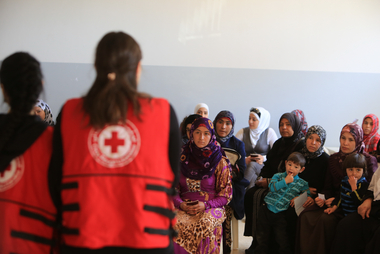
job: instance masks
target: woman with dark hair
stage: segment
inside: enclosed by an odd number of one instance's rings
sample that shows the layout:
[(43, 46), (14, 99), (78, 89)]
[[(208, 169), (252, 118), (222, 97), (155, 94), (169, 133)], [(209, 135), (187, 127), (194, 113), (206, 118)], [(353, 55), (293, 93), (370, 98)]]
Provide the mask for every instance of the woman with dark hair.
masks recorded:
[(281, 136), (274, 144), (268, 155), (260, 174), (261, 178), (257, 181), (255, 186), (247, 191), (245, 195), (244, 202), (246, 219), (244, 235), (253, 237), (252, 243), (249, 249), (246, 250), (246, 253), (253, 253), (256, 243), (255, 239), (256, 235), (257, 215), (258, 210), (262, 204), (264, 198), (268, 191), (268, 185), (273, 175), (280, 172), (285, 172), (285, 161), (290, 154), (294, 151), (298, 151), (302, 149), (305, 143), (303, 133), (301, 132), (302, 127), (298, 117), (294, 114), (290, 113), (286, 113), (281, 116), (279, 123), (279, 129)]
[(202, 117), (195, 120), (192, 125), (190, 132), (190, 141), (182, 147), (180, 179), (178, 187), (178, 195), (173, 198), (175, 207), (179, 210), (177, 214), (177, 222), (174, 228), (178, 231), (178, 235), (175, 239), (175, 254), (194, 253), (220, 253), (220, 244), (222, 236), (222, 223), (226, 218), (225, 207), (232, 198), (232, 187), (231, 183), (230, 164), (221, 147), (217, 143), (213, 123), (207, 118)]
[[(54, 135), (54, 147), (49, 177), (52, 196), (62, 214), (61, 229), (62, 239), (61, 253), (171, 253), (173, 249), (172, 241), (174, 217), (173, 206), (170, 195), (174, 195), (178, 176), (180, 138), (177, 119), (173, 109), (165, 99), (152, 98), (139, 92), (137, 88), (141, 71), (141, 50), (136, 41), (130, 36), (122, 32), (112, 32), (105, 35), (98, 44), (96, 51), (95, 66), (97, 74), (94, 84), (83, 98), (71, 99), (65, 103), (58, 117)], [(159, 126), (160, 136), (152, 130), (152, 126)]]
[(46, 254), (50, 253), (53, 237), (53, 226), (57, 216), (57, 212), (49, 195), (47, 177), (49, 164), (52, 148), (53, 129), (42, 122), (40, 118), (32, 113), (34, 105), (42, 89), (42, 74), (39, 62), (30, 54), (22, 52), (16, 52), (3, 60), (0, 71), (0, 81), (4, 100), (10, 107), (9, 114), (0, 114), (0, 226), (0, 253), (27, 253)]
[(298, 220), (298, 228), (296, 249), (296, 253), (330, 253), (331, 246), (334, 236), (337, 224), (342, 217), (337, 213), (327, 214), (323, 211), (329, 207), (335, 198), (339, 197), (341, 181), (346, 174), (342, 167), (342, 163), (348, 155), (355, 153), (363, 154), (366, 158), (367, 168), (367, 178), (369, 182), (377, 168), (377, 163), (376, 158), (364, 152), (363, 131), (359, 125), (351, 123), (343, 126), (340, 136), (340, 151), (330, 156), (323, 190), (320, 192), (325, 195), (325, 200), (318, 197), (315, 198), (315, 205), (301, 213)]
[(197, 114), (193, 114), (184, 118), (180, 126), (182, 138), (182, 143), (183, 145), (187, 143), (189, 141), (190, 137), (190, 131), (192, 123), (196, 120), (196, 119), (201, 117), (201, 115)]
[(226, 207), (225, 205), (227, 217), (223, 225), (223, 253), (231, 253), (231, 220), (233, 215), (238, 221), (244, 217), (244, 199), (245, 189), (249, 183), (244, 177), (244, 173), (246, 169), (244, 143), (233, 135), (235, 120), (233, 114), (229, 111), (225, 110), (220, 112), (219, 112), (214, 121), (216, 139), (224, 150), (232, 165), (232, 177), (233, 194), (231, 202)]

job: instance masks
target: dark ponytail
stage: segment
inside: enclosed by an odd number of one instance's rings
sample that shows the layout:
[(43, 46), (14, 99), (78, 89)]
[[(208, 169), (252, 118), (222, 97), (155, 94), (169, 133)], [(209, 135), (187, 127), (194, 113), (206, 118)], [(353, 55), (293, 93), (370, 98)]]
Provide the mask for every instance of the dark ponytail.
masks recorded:
[(34, 57), (27, 53), (21, 52), (16, 52), (3, 60), (0, 70), (0, 82), (3, 86), (4, 90), (4, 98), (10, 107), (9, 121), (5, 128), (0, 135), (0, 152), (2, 151), (16, 129), (21, 125), (23, 117), (29, 115), (33, 108), (39, 95), (42, 90), (42, 73), (39, 62)]
[(92, 86), (87, 94), (84, 98), (83, 104), (83, 108), (90, 118), (90, 125), (96, 128), (101, 128), (108, 124), (116, 124), (120, 121), (125, 123), (128, 105), (132, 106), (134, 114), (139, 116), (140, 112), (140, 105), (138, 99), (140, 97), (150, 97), (137, 91), (137, 69), (142, 56), (140, 48), (137, 42), (130, 36), (122, 32), (112, 32), (105, 35), (99, 43), (96, 50), (95, 67), (97, 72), (97, 76)]

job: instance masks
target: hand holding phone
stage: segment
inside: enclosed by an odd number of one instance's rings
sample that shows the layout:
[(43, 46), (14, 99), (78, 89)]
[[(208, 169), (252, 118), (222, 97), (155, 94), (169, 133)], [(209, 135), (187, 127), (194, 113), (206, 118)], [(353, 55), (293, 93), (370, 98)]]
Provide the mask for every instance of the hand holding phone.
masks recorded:
[(193, 201), (188, 201), (186, 202), (187, 206), (193, 206), (197, 204), (198, 204), (199, 201), (197, 200)]

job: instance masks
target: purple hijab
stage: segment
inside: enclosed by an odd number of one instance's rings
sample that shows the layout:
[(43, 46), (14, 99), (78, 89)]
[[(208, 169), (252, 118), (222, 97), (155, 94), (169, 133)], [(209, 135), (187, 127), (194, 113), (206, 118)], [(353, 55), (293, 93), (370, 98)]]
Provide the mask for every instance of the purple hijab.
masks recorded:
[[(190, 134), (190, 138), (189, 142), (185, 144), (182, 148), (181, 161), (181, 171), (184, 176), (191, 179), (198, 180), (206, 179), (212, 176), (223, 155), (222, 149), (217, 143), (213, 124), (210, 119), (201, 117), (194, 121), (191, 127)], [(198, 127), (206, 127), (210, 131), (211, 137), (209, 144), (202, 148), (197, 147), (194, 142), (193, 133)]]
[[(351, 153), (363, 153), (365, 145), (364, 146), (363, 137), (363, 132), (362, 128), (358, 125), (353, 123), (348, 123), (350, 124), (347, 124), (343, 127), (341, 132), (340, 137), (341, 139), (342, 134), (346, 132), (350, 133), (354, 138), (355, 139), (355, 143), (356, 145), (354, 151)], [(344, 161), (344, 160), (348, 154), (342, 152), (340, 148), (339, 151), (339, 162)]]

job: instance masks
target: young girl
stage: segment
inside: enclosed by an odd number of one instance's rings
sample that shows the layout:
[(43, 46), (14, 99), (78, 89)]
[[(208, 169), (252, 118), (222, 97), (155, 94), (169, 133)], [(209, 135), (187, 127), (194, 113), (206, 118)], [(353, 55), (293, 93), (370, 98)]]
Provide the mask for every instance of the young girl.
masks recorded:
[(346, 172), (346, 176), (342, 179), (341, 183), (340, 194), (340, 198), (335, 198), (330, 207), (325, 209), (325, 213), (330, 214), (336, 211), (340, 207), (341, 207), (345, 216), (356, 211), (358, 206), (363, 202), (363, 198), (366, 192), (369, 185), (365, 177), (366, 171), (366, 163), (365, 156), (361, 154), (354, 153), (346, 157), (343, 163), (343, 168)]
[(52, 147), (52, 140), (53, 128), (48, 126), (37, 116), (33, 114), (33, 107), (42, 89), (42, 74), (39, 62), (28, 53), (19, 52), (11, 55), (3, 60), (0, 73), (1, 88), (5, 102), (10, 106), (9, 114), (0, 114), (0, 239), (0, 253), (25, 253), (48, 254), (51, 248), (53, 235), (53, 226), (56, 219), (56, 210), (49, 195), (47, 177)]

